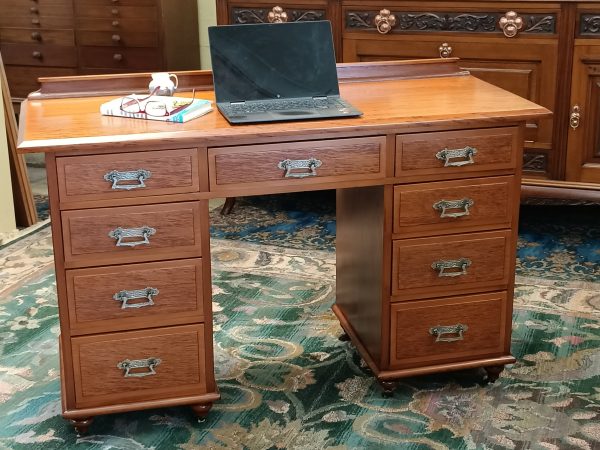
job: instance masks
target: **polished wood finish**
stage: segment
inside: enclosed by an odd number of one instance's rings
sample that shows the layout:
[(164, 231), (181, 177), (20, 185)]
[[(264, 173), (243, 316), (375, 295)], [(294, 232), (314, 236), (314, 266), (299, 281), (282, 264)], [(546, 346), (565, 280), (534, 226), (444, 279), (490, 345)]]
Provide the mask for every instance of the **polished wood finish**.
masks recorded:
[[(106, 331), (122, 331), (195, 322), (203, 322), (203, 287), (202, 258), (182, 260), (82, 269), (68, 270), (66, 274), (70, 327), (72, 335), (88, 334)], [(149, 302), (146, 297), (129, 300), (125, 309), (122, 302), (115, 300), (114, 295), (124, 290), (128, 291), (141, 290), (152, 287), (159, 292), (153, 296), (153, 304), (141, 307)]]
[(38, 0), (31, 2), (15, 0), (0, 0), (0, 50), (5, 60), (9, 82), (14, 97), (20, 100), (39, 87), (38, 77), (98, 73), (142, 71), (182, 70), (199, 68), (199, 41), (197, 0), (142, 0), (138, 1)]
[[(94, 415), (185, 404), (202, 416), (219, 396), (214, 377), (213, 360), (208, 199), (226, 194), (231, 196), (337, 188), (338, 265), (335, 313), (357, 350), (389, 394), (397, 378), (468, 368), (492, 367), (515, 362), (509, 351), (521, 157), (526, 120), (541, 120), (549, 114), (546, 109), (464, 73), (453, 61), (343, 65), (342, 95), (365, 113), (359, 118), (231, 126), (216, 112), (181, 125), (99, 116), (97, 107), (111, 96), (67, 98), (65, 79), (47, 83), (47, 91), (23, 103), (20, 152), (47, 151), (61, 328), (61, 376), (64, 418), (88, 420)], [(77, 179), (78, 170), (64, 170), (70, 161), (104, 169), (107, 160), (139, 162), (160, 154), (167, 164), (172, 149), (198, 151), (198, 170), (192, 173), (193, 190), (178, 192), (132, 190), (114, 197), (103, 182), (77, 199), (63, 197), (69, 177), (84, 187), (86, 177)], [(396, 321), (414, 313), (423, 326), (449, 325), (432, 319), (462, 310), (448, 305), (455, 302), (466, 306), (460, 320), (469, 320), (471, 335), (494, 340), (494, 350), (455, 352), (418, 363), (399, 353), (401, 328)], [(198, 360), (176, 363), (188, 381), (200, 379), (178, 389), (179, 370), (169, 371), (176, 383), (165, 388), (154, 374), (131, 380), (135, 388), (122, 393), (122, 376), (113, 357), (125, 357), (124, 349), (145, 348), (153, 342), (170, 352), (182, 335), (191, 348), (197, 344)], [(195, 267), (195, 311), (167, 311), (154, 321), (149, 309), (123, 313), (115, 310), (114, 290), (152, 288), (155, 280), (165, 280), (192, 292), (192, 282), (165, 275), (174, 267)], [(432, 152), (440, 144), (474, 138), (488, 162), (472, 171), (438, 166), (396, 171), (404, 144), (418, 143)], [(440, 192), (476, 196), (472, 217), (441, 222), (414, 205), (431, 201)], [(159, 223), (148, 247), (117, 248), (108, 236), (108, 226), (154, 226), (151, 219)], [(280, 157), (323, 158), (315, 176), (287, 180), (282, 172), (262, 163), (266, 157), (278, 164)], [(473, 260), (464, 277), (438, 277), (431, 264), (435, 257), (468, 257)], [(103, 88), (116, 90), (140, 82), (140, 77), (127, 75), (111, 81), (108, 76), (98, 77)], [(495, 317), (494, 333), (470, 327), (478, 314)], [(186, 74), (187, 87), (198, 83), (207, 87), (207, 72)], [(93, 89), (93, 77), (72, 80), (78, 92)], [(93, 289), (106, 300), (100, 304), (84, 295)], [(139, 360), (159, 356), (135, 353), (126, 357)], [(169, 299), (169, 283), (154, 299), (158, 307), (163, 291)], [(193, 307), (186, 294), (176, 305)], [(134, 286), (120, 286), (123, 278), (136, 282)], [(436, 75), (423, 78), (424, 66)], [(213, 99), (212, 91), (205, 90), (202, 97)], [(183, 238), (184, 246), (172, 247)], [(71, 124), (58, 130), (59, 123)], [(162, 231), (165, 241), (157, 241)]]

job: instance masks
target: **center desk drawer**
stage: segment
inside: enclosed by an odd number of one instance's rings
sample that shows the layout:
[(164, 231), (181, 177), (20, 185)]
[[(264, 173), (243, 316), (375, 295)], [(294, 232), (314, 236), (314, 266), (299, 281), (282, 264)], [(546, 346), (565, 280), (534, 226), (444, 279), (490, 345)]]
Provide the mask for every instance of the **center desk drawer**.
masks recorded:
[(200, 395), (206, 392), (204, 341), (204, 326), (200, 324), (120, 333), (114, 333), (72, 338), (72, 351), (74, 371), (76, 406), (80, 408), (138, 401), (145, 401), (179, 396)]
[(209, 149), (209, 166), (211, 190), (226, 190), (241, 187), (247, 188), (255, 186), (259, 189), (265, 182), (272, 186), (301, 185), (361, 179), (370, 179), (385, 178), (385, 137), (368, 137), (362, 138), (330, 140), (215, 148)]
[(397, 240), (393, 241), (392, 274), (392, 301), (456, 294), (488, 288), (506, 289), (509, 280), (510, 258), (515, 256), (512, 250), (512, 234), (510, 230), (452, 235), (427, 238)]
[(396, 145), (395, 176), (402, 176), (441, 175), (450, 177), (465, 176), (471, 176), (479, 172), (498, 170), (515, 169), (522, 144), (522, 139), (518, 128), (514, 127), (423, 133), (397, 136)]
[(207, 201), (177, 203), (67, 211), (61, 213), (62, 218), (65, 266), (67, 268), (138, 262), (201, 256), (201, 234), (207, 234)]
[(186, 260), (166, 261), (151, 263), (68, 270), (66, 273), (70, 328), (72, 335), (147, 328), (204, 321), (203, 304), (202, 258)]
[(56, 159), (60, 201), (65, 202), (83, 200), (94, 200), (194, 192), (199, 191), (198, 150), (194, 148), (184, 149), (86, 156), (60, 157)]

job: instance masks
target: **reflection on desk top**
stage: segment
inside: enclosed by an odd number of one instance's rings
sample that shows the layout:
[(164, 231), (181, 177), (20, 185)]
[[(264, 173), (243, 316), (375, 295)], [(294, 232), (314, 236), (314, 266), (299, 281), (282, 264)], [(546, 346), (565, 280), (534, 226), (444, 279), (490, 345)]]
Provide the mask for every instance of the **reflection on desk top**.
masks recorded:
[[(427, 78), (342, 82), (340, 86), (341, 96), (364, 113), (363, 117), (313, 121), (299, 121), (246, 125), (230, 125), (217, 110), (187, 123), (177, 124), (102, 116), (99, 112), (99, 105), (115, 97), (86, 97), (38, 100), (30, 99), (22, 104), (19, 149), (21, 153), (64, 150), (73, 145), (94, 147), (129, 141), (163, 144), (175, 139), (179, 146), (188, 141), (197, 146), (231, 145), (281, 140), (287, 136), (294, 139), (335, 138), (350, 134), (354, 136), (421, 131), (441, 128), (461, 128), (473, 126), (485, 126), (486, 121), (513, 123), (526, 119), (537, 119), (549, 116), (550, 112), (545, 108), (469, 75)], [(202, 91), (197, 96), (214, 101), (213, 91)]]

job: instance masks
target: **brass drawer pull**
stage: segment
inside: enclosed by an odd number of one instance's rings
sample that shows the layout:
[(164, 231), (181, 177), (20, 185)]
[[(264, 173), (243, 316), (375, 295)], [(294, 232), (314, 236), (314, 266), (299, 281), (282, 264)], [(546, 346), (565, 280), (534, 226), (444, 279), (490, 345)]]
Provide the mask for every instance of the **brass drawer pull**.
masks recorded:
[[(474, 201), (469, 198), (464, 198), (459, 200), (441, 200), (437, 202), (432, 205), (435, 210), (440, 211), (440, 218), (457, 218), (470, 215), (469, 208), (474, 205)], [(450, 209), (462, 209), (462, 211), (454, 212), (446, 212)]]
[(375, 27), (376, 25), (377, 31), (381, 34), (386, 34), (390, 32), (396, 23), (396, 18), (394, 14), (391, 14), (390, 10), (386, 9), (381, 9), (379, 14), (375, 16), (374, 21)]
[(506, 37), (509, 38), (515, 37), (523, 26), (523, 20), (517, 13), (513, 11), (508, 11), (504, 16), (499, 19), (499, 25), (503, 32)]
[(438, 272), (438, 277), (455, 277), (465, 275), (467, 274), (467, 268), (473, 263), (467, 258), (462, 258), (458, 260), (440, 260), (432, 263), (430, 267)]
[[(139, 228), (123, 228), (119, 227), (109, 232), (108, 236), (117, 240), (115, 246), (120, 247), (134, 247), (140, 245), (150, 245), (149, 236), (156, 234), (156, 229), (148, 226), (144, 226)], [(144, 239), (137, 241), (122, 241), (125, 239), (132, 238), (139, 237)]]
[[(151, 287), (146, 287), (148, 288), (128, 291), (124, 290), (118, 292), (113, 295), (114, 300), (122, 302), (121, 309), (136, 308), (140, 308), (154, 305), (154, 296), (159, 295), (159, 290)], [(141, 298), (145, 298), (148, 300), (146, 302), (134, 303), (130, 304), (128, 301)]]
[[(160, 358), (151, 357), (151, 358), (139, 360), (132, 360), (126, 359), (118, 363), (117, 364), (117, 368), (125, 371), (123, 375), (125, 378), (130, 377), (135, 377), (139, 378), (153, 375), (157, 375), (156, 374), (155, 368), (162, 362)], [(131, 372), (132, 370), (137, 369), (144, 369), (146, 368), (149, 370), (145, 372)]]
[[(448, 326), (438, 326), (429, 328), (429, 333), (436, 338), (435, 342), (453, 342), (457, 341), (464, 340), (464, 332), (468, 331), (468, 326), (463, 324), (459, 324)], [(455, 335), (457, 336), (445, 337), (442, 336), (448, 334)]]
[(269, 23), (285, 23), (288, 21), (288, 17), (287, 13), (283, 10), (283, 8), (279, 6), (276, 6), (272, 8), (272, 10), (268, 13), (267, 18), (267, 19)]
[[(134, 171), (121, 171), (113, 170), (105, 174), (103, 179), (112, 183), (111, 189), (116, 190), (129, 190), (141, 188), (146, 188), (144, 181), (151, 177), (151, 172), (145, 169), (139, 169)], [(137, 180), (139, 184), (117, 184), (121, 181), (135, 181)]]
[[(450, 149), (446, 148), (440, 151), (435, 155), (438, 160), (444, 161), (444, 167), (458, 167), (475, 163), (473, 156), (477, 154), (477, 149), (469, 146), (467, 146), (461, 149)], [(461, 161), (449, 161), (456, 158), (468, 158)]]
[(453, 48), (447, 43), (442, 43), (439, 48), (439, 52), (440, 58), (448, 58), (451, 56)]
[(574, 105), (571, 111), (569, 123), (571, 128), (575, 130), (579, 127), (580, 123), (580, 109), (579, 105)]
[[(311, 176), (317, 176), (316, 168), (321, 167), (322, 165), (322, 161), (311, 157), (310, 159), (306, 160), (292, 160), (288, 159), (278, 162), (277, 168), (285, 170), (285, 178), (303, 178)], [(296, 169), (308, 169), (308, 172), (292, 172)]]

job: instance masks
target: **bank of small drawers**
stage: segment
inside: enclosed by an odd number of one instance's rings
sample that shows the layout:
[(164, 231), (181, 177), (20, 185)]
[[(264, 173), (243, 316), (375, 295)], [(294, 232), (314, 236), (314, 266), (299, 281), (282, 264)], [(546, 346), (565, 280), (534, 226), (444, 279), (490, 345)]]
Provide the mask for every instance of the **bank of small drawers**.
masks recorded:
[(506, 344), (504, 337), (508, 311), (506, 291), (512, 276), (516, 227), (515, 221), (519, 186), (515, 172), (520, 147), (518, 130), (513, 127), (399, 135), (396, 140), (395, 175), (411, 183), (395, 185), (393, 199), (390, 369), (400, 369), (502, 355)]
[[(206, 317), (204, 293), (209, 282), (204, 265), (203, 244), (207, 238), (207, 200), (168, 201), (168, 196), (199, 192), (201, 188), (199, 162), (198, 148), (177, 149), (83, 156), (58, 157), (56, 161), (59, 197), (63, 209), (60, 213), (66, 285), (66, 295), (74, 374), (76, 408), (83, 408), (203, 394), (206, 390), (204, 321)], [(103, 201), (102, 208), (96, 207), (96, 201)], [(161, 195), (164, 203), (152, 199)]]

